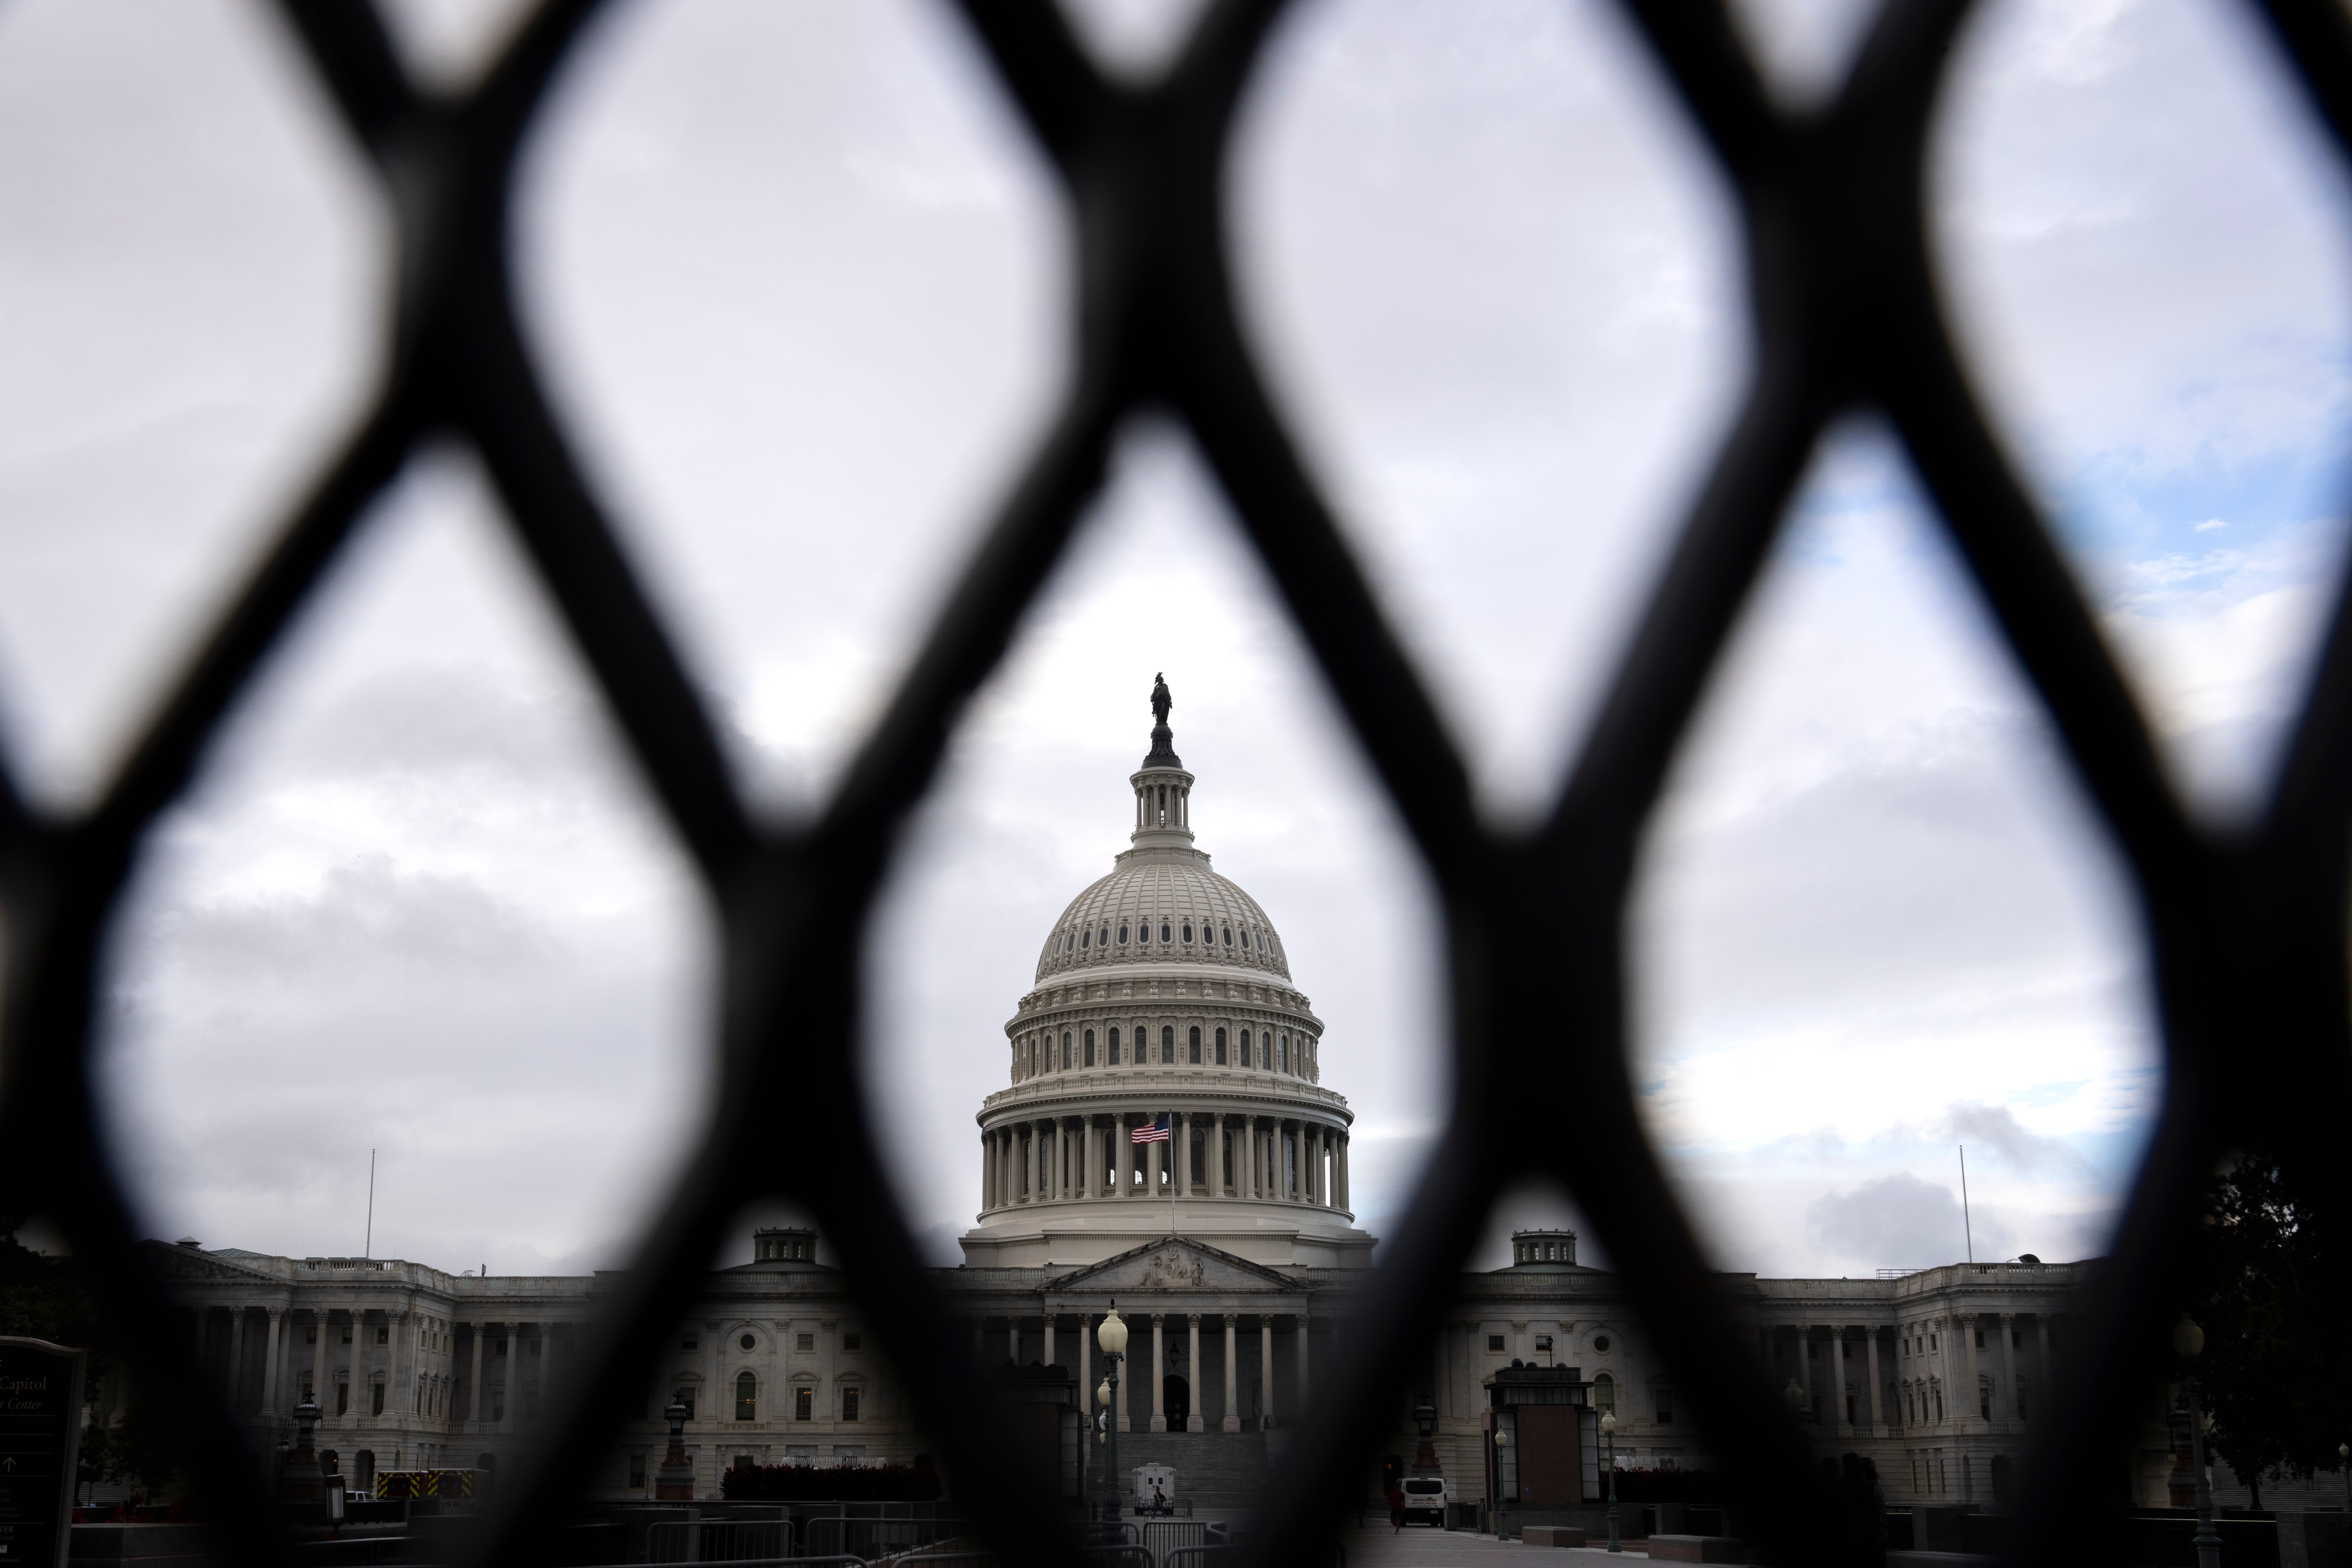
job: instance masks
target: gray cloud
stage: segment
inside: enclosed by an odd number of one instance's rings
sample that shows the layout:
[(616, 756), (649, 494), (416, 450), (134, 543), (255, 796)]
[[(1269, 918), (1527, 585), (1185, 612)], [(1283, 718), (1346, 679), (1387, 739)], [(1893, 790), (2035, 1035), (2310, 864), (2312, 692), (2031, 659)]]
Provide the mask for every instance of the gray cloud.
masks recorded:
[[(1957, 1260), (1965, 1251), (1962, 1205), (1948, 1188), (1900, 1173), (1874, 1180), (1851, 1190), (1817, 1198), (1806, 1210), (1807, 1227), (1816, 1247), (1830, 1257), (1863, 1267), (1926, 1267)], [(1972, 1215), (1979, 1258), (2004, 1256), (2010, 1232), (2004, 1223), (1980, 1211)]]

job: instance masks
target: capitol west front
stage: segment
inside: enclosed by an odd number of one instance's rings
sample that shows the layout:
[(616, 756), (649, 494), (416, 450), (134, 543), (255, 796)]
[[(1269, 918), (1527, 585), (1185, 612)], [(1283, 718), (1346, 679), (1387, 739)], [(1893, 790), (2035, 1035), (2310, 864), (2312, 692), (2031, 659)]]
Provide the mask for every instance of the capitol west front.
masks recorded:
[[(1045, 932), (1031, 983), (1004, 1025), (1007, 1079), (977, 1110), (977, 1222), (961, 1239), (965, 1262), (934, 1276), (982, 1363), (1095, 1386), (1092, 1327), (1115, 1297), (1133, 1331), (1118, 1414), (1122, 1468), (1165, 1461), (1193, 1496), (1243, 1500), (1314, 1396), (1314, 1376), (1368, 1285), (1375, 1242), (1350, 1213), (1344, 1041), (1328, 1041), (1272, 916), (1196, 847), (1192, 775), (1175, 754), (1162, 704), (1148, 756), (1129, 779), (1129, 844)], [(149, 1247), (262, 1453), (274, 1450), (306, 1394), (323, 1408), (318, 1439), (358, 1485), (375, 1470), (429, 1466), (495, 1468), (529, 1437), (595, 1310), (603, 1277), (476, 1277), (397, 1260), (275, 1257), (186, 1242)], [(2019, 1459), (2065, 1350), (2065, 1300), (2091, 1265), (1953, 1265), (1887, 1279), (1726, 1279), (1769, 1376), (1797, 1386), (1819, 1448), (1874, 1457), (1890, 1500), (1993, 1500), (1994, 1477)], [(646, 1499), (667, 1437), (660, 1408), (682, 1397), (698, 1495), (714, 1499), (730, 1464), (908, 1461), (929, 1447), (838, 1270), (817, 1261), (814, 1233), (780, 1227), (757, 1234), (751, 1263), (714, 1271), (600, 1481), (604, 1497)], [(1494, 1388), (1516, 1363), (1584, 1384), (1588, 1407), (1615, 1411), (1622, 1463), (1699, 1468), (1709, 1464), (1664, 1367), (1612, 1273), (1579, 1265), (1570, 1232), (1518, 1233), (1508, 1268), (1461, 1276), (1442, 1333), (1405, 1369), (1387, 1455), (1412, 1455), (1411, 1406), (1425, 1394), (1438, 1411), (1437, 1455), (1461, 1498), (1486, 1494)], [(2171, 1455), (2147, 1443), (2133, 1458), (2143, 1492), (2160, 1505)], [(1135, 1141), (1166, 1118), (1167, 1138)]]

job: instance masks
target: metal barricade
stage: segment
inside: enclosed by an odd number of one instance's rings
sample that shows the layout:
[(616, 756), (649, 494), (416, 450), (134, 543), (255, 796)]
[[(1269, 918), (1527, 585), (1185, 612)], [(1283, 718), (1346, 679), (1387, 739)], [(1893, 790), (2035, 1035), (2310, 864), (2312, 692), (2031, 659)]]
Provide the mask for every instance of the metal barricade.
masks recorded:
[(1157, 1568), (1209, 1568), (1210, 1564), (1239, 1551), (1238, 1546), (1212, 1542), (1195, 1546), (1181, 1546), (1171, 1549)]
[(812, 1554), (829, 1553), (856, 1556), (868, 1562), (903, 1554), (974, 1532), (969, 1521), (959, 1518), (900, 1518), (837, 1515), (803, 1518), (800, 1522), (800, 1548)]
[(1166, 1568), (1169, 1553), (1181, 1549), (1206, 1547), (1208, 1543), (1207, 1522), (1190, 1520), (1154, 1519), (1145, 1521), (1142, 1531), (1142, 1545), (1156, 1568)]
[(758, 1521), (691, 1520), (657, 1522), (648, 1526), (646, 1557), (648, 1563), (740, 1563), (789, 1560), (795, 1548), (788, 1521)]

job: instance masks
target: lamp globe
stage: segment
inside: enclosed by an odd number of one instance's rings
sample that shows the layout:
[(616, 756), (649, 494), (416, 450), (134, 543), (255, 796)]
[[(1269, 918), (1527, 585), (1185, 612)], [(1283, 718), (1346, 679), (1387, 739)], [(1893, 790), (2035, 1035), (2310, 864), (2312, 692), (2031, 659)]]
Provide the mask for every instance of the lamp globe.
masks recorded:
[(1612, 1435), (1617, 1428), (1617, 1418), (1612, 1411), (1602, 1414), (1600, 1419), (1599, 1426), (1601, 1432)]
[(2176, 1353), (2184, 1359), (2194, 1359), (2200, 1354), (2205, 1342), (2205, 1334), (2200, 1326), (2184, 1312), (2171, 1331), (2171, 1344)]
[(1096, 1396), (1099, 1405), (1107, 1406), (1111, 1403), (1111, 1389), (1107, 1376), (1098, 1385), (1096, 1391)]
[(1129, 1339), (1129, 1328), (1118, 1316), (1114, 1304), (1098, 1328), (1097, 1338), (1101, 1349), (1107, 1353), (1114, 1356), (1123, 1354)]

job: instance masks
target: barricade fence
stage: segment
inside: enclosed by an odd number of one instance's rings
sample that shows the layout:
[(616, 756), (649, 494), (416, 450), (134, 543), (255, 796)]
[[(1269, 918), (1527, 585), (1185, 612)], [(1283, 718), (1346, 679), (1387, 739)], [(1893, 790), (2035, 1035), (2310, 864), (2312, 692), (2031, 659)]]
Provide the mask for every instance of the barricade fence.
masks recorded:
[[(1050, 0), (963, 0), (962, 13), (1075, 208), (1077, 363), (1064, 405), (903, 665), (906, 674), (828, 800), (803, 824), (759, 821), (729, 770), (715, 722), (607, 516), (519, 328), (509, 246), (517, 153), (592, 20), (596, 0), (544, 0), (469, 87), (447, 92), (412, 80), (367, 0), (282, 0), (316, 74), (389, 195), (400, 285), (385, 292), (390, 357), (373, 403), (339, 440), (89, 806), (44, 807), (19, 789), (20, 759), (0, 752), (0, 907), (9, 939), (0, 1023), (0, 1194), (59, 1226), (229, 1559), (282, 1565), (292, 1548), (234, 1419), (145, 1265), (93, 1096), (92, 1026), (105, 944), (133, 864), (261, 668), (421, 442), (468, 442), (716, 910), (722, 958), (709, 1118), (537, 1446), (505, 1469), (466, 1560), (513, 1568), (551, 1562), (561, 1520), (596, 1475), (734, 1214), (768, 1197), (813, 1210), (984, 1538), (1024, 1565), (1082, 1563), (1078, 1527), (975, 1415), (992, 1397), (929, 1279), (875, 1143), (887, 1114), (827, 1114), (777, 1140), (765, 1109), (784, 1102), (854, 1108), (866, 918), (967, 701), (997, 667), (1103, 480), (1110, 443), (1131, 415), (1157, 411), (1187, 425), (1425, 865), (1446, 927), (1452, 1110), (1367, 1305), (1255, 1521), (1247, 1560), (1291, 1564), (1325, 1556), (1390, 1415), (1391, 1369), (1430, 1342), (1468, 1248), (1506, 1182), (1548, 1175), (1576, 1194), (1727, 1482), (1726, 1502), (1775, 1563), (1839, 1555), (1833, 1501), (1727, 1304), (1637, 1112), (1626, 1052), (1625, 934), (1635, 846), (1823, 427), (1856, 410), (1892, 426), (2053, 728), (2138, 894), (2162, 1026), (2166, 1093), (2107, 1263), (2077, 1301), (2073, 1374), (2051, 1402), (2016, 1504), (2012, 1554), (2054, 1566), (2114, 1551), (2108, 1499), (2176, 1308), (2171, 1270), (2215, 1158), (2254, 1130), (2302, 1170), (2328, 1172), (2352, 1089), (2347, 973), (2347, 803), (2352, 803), (2352, 641), (2340, 593), (2273, 791), (2254, 821), (2219, 831), (2187, 811), (2053, 534), (1995, 438), (1948, 334), (1921, 208), (1927, 140), (1966, 0), (1882, 0), (1843, 83), (1816, 109), (1778, 106), (1720, 0), (1624, 0), (1622, 5), (1738, 195), (1750, 276), (1753, 377), (1549, 813), (1529, 831), (1495, 827), (1477, 810), (1467, 767), (1286, 430), (1234, 310), (1224, 222), (1226, 143), (1282, 0), (1209, 0), (1174, 62), (1147, 81), (1106, 75)], [(2352, 20), (2335, 0), (2269, 0), (2251, 6), (2341, 152), (2352, 114)], [(1528, 1105), (1572, 1105), (1574, 1131), (1496, 1137)]]

